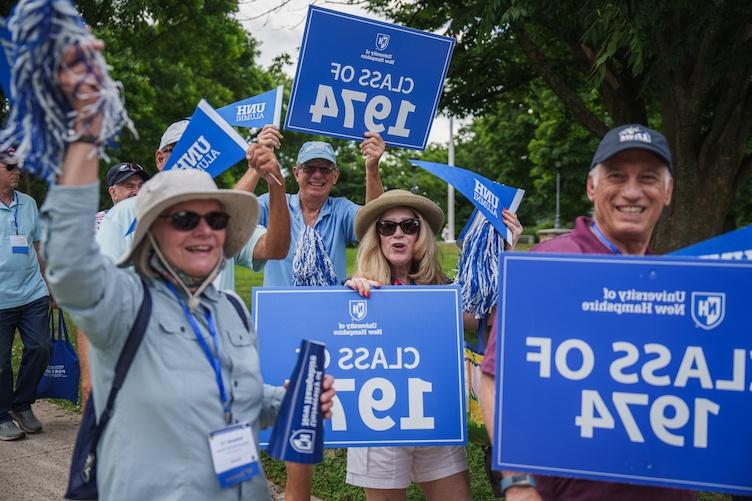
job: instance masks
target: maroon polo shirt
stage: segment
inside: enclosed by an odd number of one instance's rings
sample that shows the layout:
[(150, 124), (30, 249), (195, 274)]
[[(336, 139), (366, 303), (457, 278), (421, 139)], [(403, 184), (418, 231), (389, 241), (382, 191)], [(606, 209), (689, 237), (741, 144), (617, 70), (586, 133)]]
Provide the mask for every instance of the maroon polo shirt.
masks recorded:
[[(696, 499), (696, 495), (690, 491), (578, 479), (574, 478), (554, 477), (535, 475), (537, 489), (543, 500), (592, 501), (630, 501), (634, 500), (667, 501), (691, 501)], [(531, 252), (586, 254), (614, 254), (596, 236), (591, 230), (592, 219), (588, 217), (578, 217), (575, 222), (575, 227), (572, 232), (538, 244), (532, 248)], [(497, 335), (497, 323), (494, 317), (481, 369), (485, 373), (495, 376)], [(652, 254), (649, 248), (646, 254)]]

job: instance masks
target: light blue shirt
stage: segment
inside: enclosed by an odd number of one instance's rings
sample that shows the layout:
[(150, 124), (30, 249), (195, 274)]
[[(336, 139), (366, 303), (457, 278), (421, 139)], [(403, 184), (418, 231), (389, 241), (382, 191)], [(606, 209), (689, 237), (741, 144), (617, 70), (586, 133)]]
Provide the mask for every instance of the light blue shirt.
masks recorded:
[[(315, 228), (321, 236), (326, 250), (332, 263), (338, 282), (346, 278), (346, 244), (357, 242), (354, 229), (356, 214), (360, 206), (343, 197), (329, 197), (320, 210), (318, 218), (315, 224)], [(293, 286), (292, 279), (292, 264), (296, 249), (299, 235), (305, 224), (298, 194), (286, 194), (291, 220), (291, 239), (288, 255), (282, 260), (276, 260), (267, 262), (264, 273), (264, 286)], [(269, 193), (260, 196), (258, 200), (260, 208), (260, 224), (266, 225), (268, 220)]]
[[(263, 473), (233, 488), (221, 489), (213, 469), (208, 439), (209, 433), (225, 427), (218, 388), (213, 372), (178, 301), (161, 280), (147, 279), (153, 302), (149, 324), (115, 404), (115, 412), (98, 446), (98, 485), (100, 498), (110, 501), (149, 500), (169, 501), (174, 500), (252, 501), (270, 498)], [(42, 209), (43, 237), (42, 245), (50, 286), (58, 302), (87, 334), (90, 344), (90, 366), (95, 410), (101, 413), (112, 383), (114, 368), (143, 298), (142, 283), (132, 268), (118, 269), (93, 243), (99, 186), (95, 183), (87, 186), (53, 186)], [(222, 378), (233, 402), (232, 410), (235, 420), (250, 422), (257, 446), (259, 430), (273, 423), (284, 395), (284, 389), (263, 384), (260, 371), (257, 335), (251, 326), (250, 333), (225, 294), (211, 285), (200, 295), (200, 306), (212, 312), (218, 337)], [(210, 339), (205, 316), (199, 313), (196, 317), (203, 338)]]
[[(34, 243), (40, 240), (40, 231), (38, 221), (38, 208), (33, 198), (21, 192), (15, 191), (10, 207), (0, 201), (0, 309), (14, 308), (25, 305), (48, 295), (47, 289), (40, 270)], [(25, 236), (29, 246), (28, 253), (13, 253), (11, 246), (11, 236), (20, 235)]]
[[(132, 197), (118, 203), (104, 215), (96, 235), (96, 241), (100, 248), (102, 254), (115, 261), (130, 248), (134, 235), (134, 231), (126, 235), (135, 218), (135, 205), (137, 197)], [(266, 260), (253, 260), (253, 253), (258, 240), (266, 233), (266, 229), (262, 225), (257, 225), (248, 242), (235, 258), (228, 259), (225, 268), (215, 279), (214, 284), (219, 290), (235, 290), (235, 263), (242, 265), (257, 272), (263, 270)]]

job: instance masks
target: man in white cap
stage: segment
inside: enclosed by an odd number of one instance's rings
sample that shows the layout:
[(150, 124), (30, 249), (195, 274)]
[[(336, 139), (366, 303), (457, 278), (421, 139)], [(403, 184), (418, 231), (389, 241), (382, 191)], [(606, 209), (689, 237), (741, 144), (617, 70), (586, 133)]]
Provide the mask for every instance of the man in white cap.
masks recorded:
[[(284, 178), (281, 174), (278, 163), (264, 165), (261, 172), (255, 170), (249, 161), (248, 170), (253, 172), (255, 178), (265, 178), (269, 186), (270, 208), (270, 216), (267, 227), (257, 225), (248, 242), (234, 258), (229, 259), (223, 271), (219, 274), (214, 282), (219, 290), (234, 289), (234, 264), (238, 263), (257, 272), (263, 268), (267, 260), (284, 258), (288, 250), (290, 239), (290, 218), (285, 201), (285, 193)], [(133, 238), (133, 233), (129, 231), (135, 219), (136, 196), (116, 204), (105, 216), (96, 235), (96, 241), (103, 254), (116, 261), (130, 248)], [(155, 154), (155, 164), (158, 171), (162, 171), (168, 160), (173, 149), (182, 136), (190, 121), (186, 119), (171, 123), (162, 136), (159, 147)], [(82, 372), (82, 392), (85, 400), (88, 396), (90, 385), (88, 374), (88, 345), (84, 336), (78, 336), (79, 355)], [(235, 189), (246, 189), (242, 183), (238, 183)], [(272, 178), (280, 180), (280, 184)]]

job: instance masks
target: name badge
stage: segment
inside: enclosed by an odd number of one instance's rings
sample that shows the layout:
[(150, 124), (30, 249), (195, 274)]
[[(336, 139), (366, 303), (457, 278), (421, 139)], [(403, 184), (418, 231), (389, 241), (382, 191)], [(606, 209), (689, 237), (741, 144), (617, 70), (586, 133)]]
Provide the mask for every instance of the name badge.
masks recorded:
[(209, 441), (214, 469), (220, 484), (221, 488), (228, 488), (254, 477), (260, 473), (259, 459), (251, 428), (249, 423), (241, 423), (212, 432), (209, 436)]
[(13, 254), (29, 254), (29, 247), (27, 239), (25, 235), (11, 235), (10, 238), (11, 249)]

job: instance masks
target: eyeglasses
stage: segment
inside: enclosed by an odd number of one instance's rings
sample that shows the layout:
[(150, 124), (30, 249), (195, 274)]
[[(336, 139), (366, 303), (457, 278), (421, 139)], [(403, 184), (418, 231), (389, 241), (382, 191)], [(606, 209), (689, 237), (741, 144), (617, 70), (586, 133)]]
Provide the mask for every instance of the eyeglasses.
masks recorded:
[(170, 218), (171, 227), (178, 231), (191, 231), (197, 227), (201, 219), (204, 219), (212, 230), (222, 230), (226, 228), (230, 219), (230, 215), (224, 212), (216, 211), (201, 215), (191, 211), (180, 211), (170, 214), (160, 215), (159, 218)]
[(336, 167), (318, 165), (320, 166), (312, 165), (307, 165), (305, 164), (300, 167), (306, 175), (312, 175), (318, 170), (322, 175), (326, 176), (333, 173), (336, 169)]
[(16, 164), (8, 165), (10, 164), (5, 164), (5, 167), (8, 172), (15, 170), (17, 167), (17, 165)]
[(174, 150), (175, 144), (171, 144), (173, 145), (169, 145), (163, 148), (161, 151), (165, 153), (170, 153)]
[(376, 223), (376, 231), (382, 236), (391, 236), (396, 232), (396, 228), (399, 226), (403, 233), (407, 235), (411, 235), (415, 234), (420, 230), (421, 224), (420, 220), (416, 218), (410, 218), (398, 222), (387, 220), (381, 220)]

